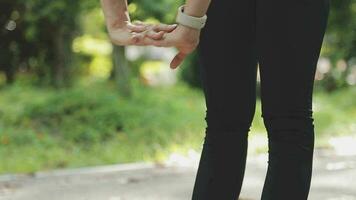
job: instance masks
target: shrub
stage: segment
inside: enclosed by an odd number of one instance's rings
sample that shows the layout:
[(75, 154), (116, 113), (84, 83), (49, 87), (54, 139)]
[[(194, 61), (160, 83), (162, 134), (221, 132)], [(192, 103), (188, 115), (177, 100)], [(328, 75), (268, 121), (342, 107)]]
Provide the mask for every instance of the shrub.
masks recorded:
[(76, 90), (71, 90), (73, 91), (61, 92), (52, 96), (44, 101), (35, 103), (27, 107), (25, 113), (25, 117), (32, 120), (31, 127), (37, 129), (42, 128), (49, 129), (47, 132), (77, 143), (89, 143), (98, 142), (110, 139), (114, 135), (123, 128), (120, 112), (117, 102), (116, 96), (104, 93), (98, 94)]

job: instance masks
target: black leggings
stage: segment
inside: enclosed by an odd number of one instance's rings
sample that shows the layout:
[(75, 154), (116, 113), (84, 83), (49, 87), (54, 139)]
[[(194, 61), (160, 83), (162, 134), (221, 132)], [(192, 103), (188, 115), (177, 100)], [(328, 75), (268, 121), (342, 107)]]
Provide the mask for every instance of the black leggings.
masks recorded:
[(261, 82), (262, 117), (267, 131), (269, 151), (268, 169), (262, 193), (261, 200), (306, 200), (309, 193), (312, 171), (314, 143), (314, 130), (312, 104), (312, 97), (315, 71), (326, 26), (329, 10), (329, 0), (227, 0), (217, 1), (213, 0), (207, 13), (208, 19), (206, 26), (202, 31), (198, 52), (201, 64), (200, 69), (207, 109), (205, 119), (207, 124), (203, 148), (195, 182), (192, 200), (235, 200), (239, 197), (244, 176), (248, 143), (248, 134), (255, 113), (256, 97), (256, 85), (257, 69), (259, 69)]

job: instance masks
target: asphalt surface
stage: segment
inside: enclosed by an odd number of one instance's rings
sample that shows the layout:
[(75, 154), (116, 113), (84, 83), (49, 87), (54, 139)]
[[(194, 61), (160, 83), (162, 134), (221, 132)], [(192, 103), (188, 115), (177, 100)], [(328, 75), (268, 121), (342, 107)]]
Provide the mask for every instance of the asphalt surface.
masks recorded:
[[(140, 163), (119, 165), (98, 167), (77, 169), (59, 170), (35, 173), (34, 175), (6, 175), (0, 176), (0, 200), (190, 200), (198, 162), (197, 158), (194, 162), (184, 165), (176, 165), (172, 164), (166, 165), (144, 164)], [(340, 156), (324, 150), (316, 150), (314, 158), (314, 168), (309, 200), (356, 200), (356, 155)], [(242, 200), (259, 200), (261, 193), (267, 166), (267, 154), (256, 156), (248, 155), (247, 164), (245, 177), (240, 198)]]

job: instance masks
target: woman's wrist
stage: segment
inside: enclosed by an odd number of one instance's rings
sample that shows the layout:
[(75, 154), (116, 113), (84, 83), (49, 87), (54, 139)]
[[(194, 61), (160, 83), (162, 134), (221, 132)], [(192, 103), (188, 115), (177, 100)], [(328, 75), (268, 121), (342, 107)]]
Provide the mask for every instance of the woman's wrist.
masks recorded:
[(128, 12), (126, 11), (127, 12), (122, 12), (117, 15), (114, 17), (108, 20), (112, 21), (111, 22), (110, 27), (112, 28), (116, 28), (123, 27), (128, 23), (126, 22), (130, 22), (130, 18)]
[(127, 3), (126, 0), (101, 0), (101, 2), (103, 9), (104, 15), (107, 22), (108, 27), (111, 28), (123, 27), (130, 19), (127, 7)]
[(181, 5), (183, 6), (179, 6), (178, 11), (176, 18), (176, 22), (187, 27), (189, 27), (197, 29), (202, 29), (205, 25), (207, 18), (207, 16), (205, 15), (201, 17), (197, 17), (190, 15), (185, 12), (186, 5)]
[(180, 24), (177, 25), (185, 32), (189, 34), (194, 33), (192, 34), (199, 33), (200, 33), (201, 29), (198, 29), (187, 26)]
[(201, 11), (203, 10), (198, 10), (192, 7), (193, 6), (186, 5), (184, 8), (184, 13), (191, 16), (196, 17), (201, 17), (205, 15), (205, 12)]
[(207, 11), (208, 7), (210, 3), (210, 0), (198, 0), (200, 1), (194, 0), (187, 0), (185, 5), (186, 5), (184, 9), (184, 14), (185, 12), (188, 16), (189, 15), (196, 17), (201, 17), (205, 15)]

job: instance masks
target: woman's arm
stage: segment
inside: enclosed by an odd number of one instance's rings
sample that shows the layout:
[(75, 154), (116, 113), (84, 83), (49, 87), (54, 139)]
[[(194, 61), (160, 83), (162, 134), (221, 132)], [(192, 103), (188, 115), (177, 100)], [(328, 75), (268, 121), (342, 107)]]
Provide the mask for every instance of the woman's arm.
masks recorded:
[(189, 15), (197, 17), (200, 17), (205, 15), (210, 4), (211, 0), (187, 0), (186, 3), (185, 10), (184, 8), (184, 13), (185, 13)]
[[(200, 29), (196, 29), (181, 25), (179, 25), (176, 29), (170, 33), (164, 34), (164, 40), (154, 41), (154, 45), (158, 46), (169, 47), (176, 47), (179, 51), (177, 55), (175, 56), (170, 64), (170, 68), (174, 69), (182, 63), (186, 56), (195, 50), (199, 43), (200, 33)], [(205, 15), (207, 11), (210, 4), (211, 0), (187, 0), (184, 9), (184, 13), (193, 16), (197, 17), (201, 17)]]
[(103, 11), (106, 21), (108, 27), (113, 28), (122, 26), (126, 25), (123, 23), (131, 20), (130, 19), (128, 12), (127, 5), (127, 0), (101, 0), (101, 3)]
[(142, 23), (131, 23), (131, 22), (127, 7), (127, 0), (100, 0), (105, 19), (107, 29), (111, 40), (114, 44), (119, 45), (151, 45), (153, 40), (161, 39), (164, 33), (173, 31), (177, 27), (174, 25), (168, 25), (162, 24), (154, 25)]

